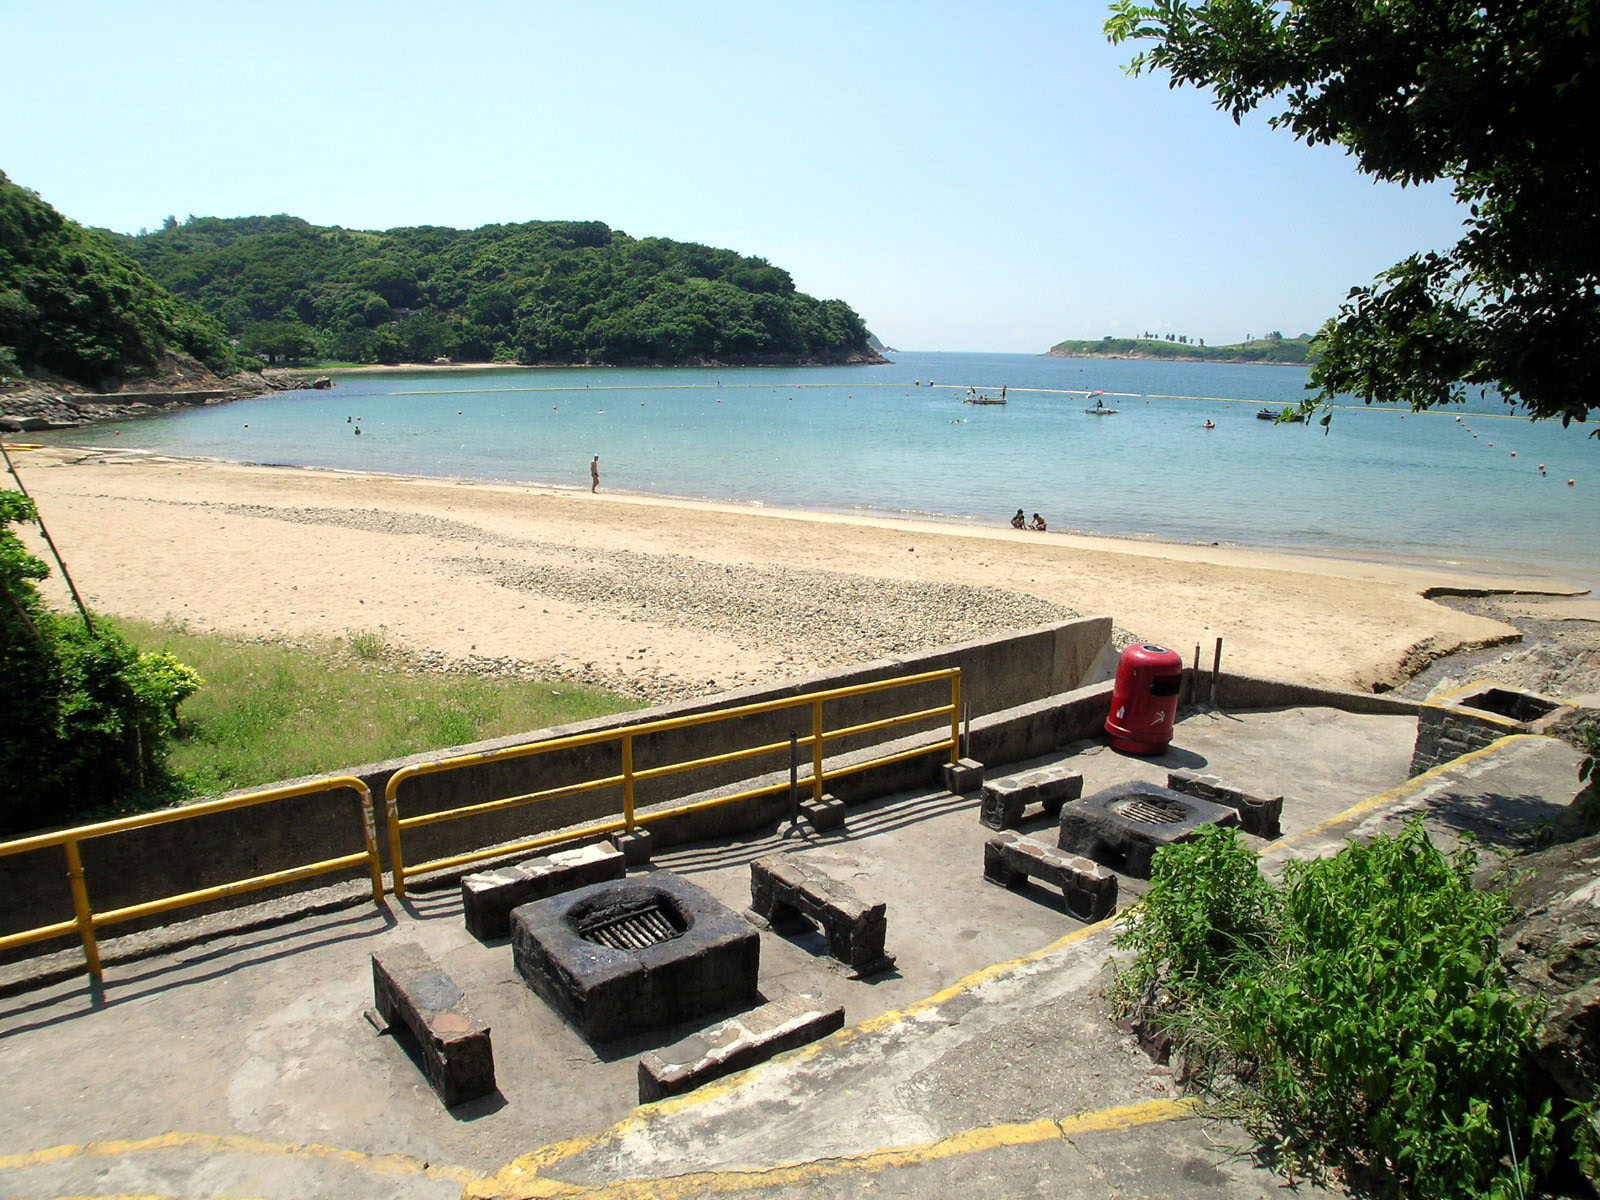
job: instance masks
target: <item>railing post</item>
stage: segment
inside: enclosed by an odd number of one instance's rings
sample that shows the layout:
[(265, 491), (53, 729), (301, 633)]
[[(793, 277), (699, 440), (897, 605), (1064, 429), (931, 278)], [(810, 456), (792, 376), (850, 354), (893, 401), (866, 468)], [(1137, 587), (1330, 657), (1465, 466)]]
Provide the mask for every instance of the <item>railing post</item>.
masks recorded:
[(960, 725), (962, 708), (960, 668), (957, 668), (951, 679), (951, 764), (959, 763), (960, 758)]
[(811, 705), (812, 713), (813, 762), (813, 799), (820, 803), (824, 792), (823, 780), (824, 736), (822, 701), (814, 698)]
[(631, 733), (624, 733), (621, 740), (622, 748), (623, 800), (625, 827), (628, 833), (634, 832), (634, 805), (635, 801), (633, 755), (633, 739)]
[(384, 893), (381, 864), (378, 853), (374, 806), (369, 788), (363, 787), (357, 793), (360, 808), (365, 846), (373, 888), (374, 903), (382, 903)]
[(386, 805), (386, 818), (392, 878), (392, 889), (397, 898), (403, 899), (405, 895), (404, 869), (401, 834), (397, 806), (397, 793), (399, 777), (399, 772), (391, 776), (385, 789)]
[(77, 840), (69, 840), (63, 844), (68, 866), (68, 876), (75, 910), (77, 926), (83, 943), (89, 973), (97, 982), (103, 978), (102, 966), (93, 927), (93, 919)]
[(800, 819), (798, 791), (798, 761), (797, 734), (791, 730), (789, 737), (790, 748), (789, 769), (790, 775), (789, 786), (790, 816), (791, 824), (798, 824)]

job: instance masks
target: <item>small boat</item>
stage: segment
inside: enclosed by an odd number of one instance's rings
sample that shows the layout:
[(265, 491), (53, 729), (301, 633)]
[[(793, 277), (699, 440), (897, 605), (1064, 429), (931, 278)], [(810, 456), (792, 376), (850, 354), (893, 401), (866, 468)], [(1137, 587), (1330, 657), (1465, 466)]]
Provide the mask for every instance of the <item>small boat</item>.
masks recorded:
[(1290, 423), (1304, 423), (1304, 414), (1297, 412), (1290, 413), (1286, 416), (1279, 410), (1264, 407), (1256, 412), (1256, 417), (1262, 420), (1277, 421), (1281, 418)]
[(1203, 428), (1208, 430), (1216, 428), (1216, 424), (1208, 419), (1203, 425)]
[(1119, 410), (1098, 405), (1094, 407), (1087, 408), (1083, 411), (1089, 415), (1117, 415)]
[(964, 398), (963, 403), (971, 405), (1003, 405), (1007, 404), (1007, 400), (1002, 398), (996, 398), (985, 396)]

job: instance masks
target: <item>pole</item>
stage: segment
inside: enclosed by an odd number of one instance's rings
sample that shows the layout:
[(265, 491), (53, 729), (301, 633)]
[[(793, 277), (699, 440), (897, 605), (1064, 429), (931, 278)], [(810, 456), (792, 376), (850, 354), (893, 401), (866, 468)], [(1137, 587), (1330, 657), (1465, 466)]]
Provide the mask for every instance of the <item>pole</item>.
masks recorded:
[(1222, 650), (1223, 640), (1220, 636), (1216, 638), (1210, 687), (1209, 702), (1210, 706), (1214, 708), (1216, 704), (1216, 697)]
[[(87, 630), (92, 636), (94, 629), (91, 618), (79, 595), (74, 582), (35, 504), (36, 521), (69, 589), (74, 602), (84, 621)], [(0, 456), (3, 456), (8, 471), (16, 483), (18, 489), (25, 498), (31, 498), (2, 442), (0, 442)]]
[(796, 826), (799, 822), (798, 761), (797, 734), (795, 731), (791, 731), (789, 736), (790, 748), (790, 771), (789, 792), (791, 815), (791, 824)]

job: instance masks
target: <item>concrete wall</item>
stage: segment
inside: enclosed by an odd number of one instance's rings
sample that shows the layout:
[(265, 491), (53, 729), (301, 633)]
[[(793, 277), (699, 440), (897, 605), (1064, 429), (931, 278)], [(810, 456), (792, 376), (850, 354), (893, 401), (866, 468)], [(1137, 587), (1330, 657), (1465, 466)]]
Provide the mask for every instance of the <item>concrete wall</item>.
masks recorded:
[[(963, 697), (973, 718), (975, 739), (986, 715), (1109, 678), (1115, 667), (1110, 617), (1068, 621), (856, 667), (354, 769), (380, 804), (390, 775), (413, 763), (701, 713), (954, 666), (963, 670)], [(103, 911), (358, 851), (362, 845), (358, 805), (350, 792), (335, 792), (183, 821), (82, 844), (92, 906)], [(399, 809), (406, 817), (618, 774), (619, 750), (613, 744), (531, 756), (410, 779), (399, 790)], [(407, 862), (420, 862), (595, 820), (621, 812), (620, 789), (610, 789), (413, 831), (404, 840)], [(732, 749), (787, 740), (790, 730), (805, 736), (811, 727), (808, 708), (641, 737), (635, 745), (635, 769), (715, 755)], [(55, 849), (5, 859), (7, 882), (0, 917), (0, 935), (68, 918), (72, 911), (62, 852)], [(948, 684), (933, 684), (828, 703), (825, 716), (830, 729), (947, 703)], [(731, 784), (763, 771), (787, 771), (786, 754), (641, 784), (636, 801), (641, 808)], [(184, 911), (189, 916), (327, 884), (331, 877), (321, 877)], [(868, 742), (936, 729), (931, 721), (829, 747), (830, 757), (859, 750)], [(117, 931), (162, 924), (161, 917), (116, 927)]]
[[(1578, 709), (1574, 704), (1482, 680), (1422, 703), (1409, 774), (1415, 776), (1513, 733), (1546, 733), (1564, 717)], [(1522, 702), (1530, 719), (1520, 720), (1485, 706), (1485, 702), (1493, 703), (1495, 698)]]
[[(1348, 691), (1222, 671), (1218, 676), (1215, 703), (1221, 709), (1243, 710), (1300, 707), (1330, 707), (1353, 713), (1388, 715), (1417, 715), (1422, 707), (1422, 703), (1386, 694)], [(1187, 671), (1183, 695), (1192, 703), (1209, 702), (1211, 673), (1203, 669), (1197, 674)]]

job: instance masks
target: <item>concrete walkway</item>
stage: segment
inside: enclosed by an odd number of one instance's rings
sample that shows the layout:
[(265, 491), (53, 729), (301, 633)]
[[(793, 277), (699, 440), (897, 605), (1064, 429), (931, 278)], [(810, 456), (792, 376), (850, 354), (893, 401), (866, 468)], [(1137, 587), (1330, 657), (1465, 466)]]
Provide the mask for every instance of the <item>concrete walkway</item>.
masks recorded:
[[(730, 905), (748, 897), (748, 859), (779, 844), (823, 859), (836, 874), (887, 899), (897, 974), (861, 983), (825, 969), (805, 942), (763, 933), (761, 987), (769, 997), (806, 990), (846, 1004), (848, 1027), (829, 1038), (687, 1096), (636, 1109), (632, 1097), (636, 1054), (678, 1035), (671, 1030), (596, 1054), (515, 978), (504, 943), (482, 945), (463, 933), (455, 895), (418, 896), (409, 911), (352, 908), (122, 966), (99, 993), (70, 982), (0, 1001), (0, 1196), (427, 1197), (955, 1195), (1281, 1197), (1283, 1180), (1228, 1152), (1244, 1135), (1196, 1118), (1171, 1079), (1105, 1019), (1111, 925), (1079, 926), (1042, 890), (1014, 893), (982, 882), (976, 801), (926, 792), (855, 811), (845, 834), (793, 843), (782, 827), (762, 842), (683, 848), (657, 864), (690, 875)], [(1507, 846), (1575, 792), (1577, 754), (1549, 739), (1512, 738), (1416, 780), (1404, 781), (1411, 721), (1307, 710), (1186, 720), (1180, 762), (1134, 760), (1089, 747), (1072, 756), (1091, 789), (1114, 777), (1161, 778), (1168, 765), (1199, 765), (1260, 791), (1288, 791), (1284, 838), (1264, 851), (1270, 859), (1323, 853), (1417, 813), (1444, 839), (1474, 831), (1490, 849)], [(363, 1025), (358, 1014), (371, 1000), (368, 951), (390, 940), (420, 940), (466, 988), (493, 1024), (500, 1095), (445, 1111), (398, 1044)]]

